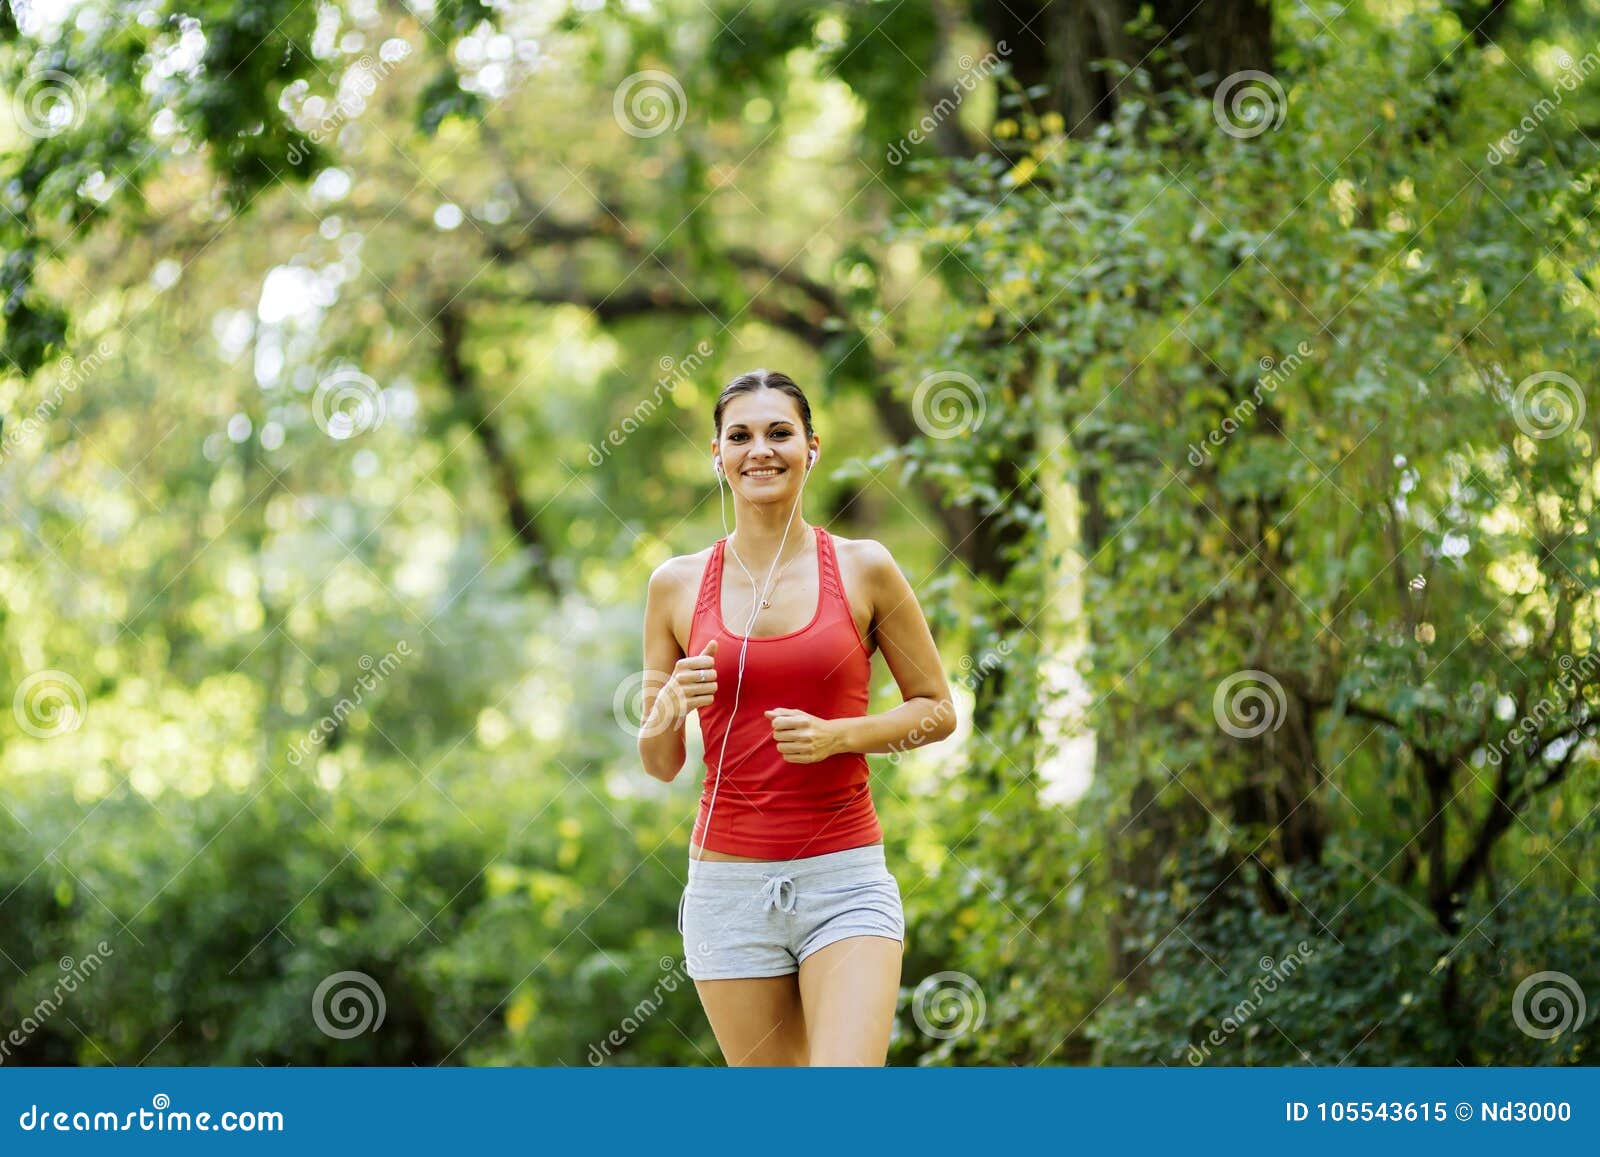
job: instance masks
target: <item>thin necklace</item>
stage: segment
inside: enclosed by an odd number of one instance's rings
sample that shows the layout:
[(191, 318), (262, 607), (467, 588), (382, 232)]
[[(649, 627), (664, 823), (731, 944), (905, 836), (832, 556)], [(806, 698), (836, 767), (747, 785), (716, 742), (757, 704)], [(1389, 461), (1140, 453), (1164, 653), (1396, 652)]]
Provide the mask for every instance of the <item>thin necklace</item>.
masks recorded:
[[(771, 601), (765, 595), (770, 593), (789, 566), (805, 551), (803, 541), (800, 550), (785, 563), (770, 582), (760, 601), (760, 609), (771, 609)], [(753, 590), (755, 585), (753, 576), (743, 562), (734, 548), (730, 537), (727, 545), (742, 568), (751, 579)]]

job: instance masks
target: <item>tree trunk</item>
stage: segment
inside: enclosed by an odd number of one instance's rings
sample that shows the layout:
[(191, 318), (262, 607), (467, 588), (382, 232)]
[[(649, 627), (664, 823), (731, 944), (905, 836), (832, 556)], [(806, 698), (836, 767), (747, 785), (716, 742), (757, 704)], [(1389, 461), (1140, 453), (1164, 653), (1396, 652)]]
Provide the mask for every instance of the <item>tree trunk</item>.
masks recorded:
[(1069, 135), (1085, 136), (1112, 114), (1117, 96), (1117, 77), (1091, 67), (1095, 61), (1111, 59), (1134, 65), (1143, 61), (1155, 46), (1148, 35), (1135, 35), (1128, 27), (1144, 7), (1150, 8), (1164, 48), (1171, 51), (1174, 41), (1183, 41), (1174, 54), (1208, 90), (1226, 77), (1244, 69), (1271, 70), (1272, 11), (1265, 0), (1153, 0), (985, 0), (976, 12), (996, 43), (1005, 40), (1013, 75), (1022, 87), (1044, 86), (1048, 91), (1034, 106), (1038, 111), (1054, 110), (1064, 117)]
[[(1034, 112), (1060, 112), (1070, 136), (1086, 136), (1113, 116), (1120, 93), (1116, 75), (1091, 66), (1110, 58), (1130, 65), (1153, 64), (1152, 51), (1164, 45), (1207, 92), (1231, 74), (1248, 69), (1270, 71), (1272, 63), (1272, 17), (1266, 0), (1215, 0), (1197, 5), (1188, 0), (987, 0), (975, 10), (994, 42), (1005, 41), (1014, 78), (1025, 88), (1043, 87), (1043, 95), (1029, 100)], [(1258, 749), (1254, 797), (1238, 803), (1282, 820), (1317, 784), (1309, 727), (1310, 711), (1290, 711), (1290, 731)], [(1185, 817), (1169, 813), (1156, 784), (1136, 784), (1128, 811), (1134, 817), (1111, 843), (1147, 852), (1111, 856), (1114, 894), (1153, 887), (1151, 848), (1165, 846)], [(1009, 536), (985, 518), (975, 535), (972, 569), (999, 591), (1011, 567), (1003, 554)], [(1094, 558), (1110, 530), (1098, 492), (1099, 478), (1087, 471), (1081, 482), (1079, 540), (1086, 557)], [(1282, 837), (1285, 854), (1314, 861), (1320, 854), (1322, 834), (1315, 810), (1307, 801)], [(1125, 944), (1130, 922), (1119, 918), (1111, 927), (1112, 957), (1120, 972), (1135, 963)], [(990, 481), (1003, 494), (1009, 494), (1017, 476), (1014, 464), (1002, 459)], [(987, 718), (985, 695), (997, 695), (1004, 687), (986, 682), (979, 689), (976, 724)], [(1129, 28), (1145, 7), (1158, 29)], [(1057, 383), (1076, 381), (1077, 367), (1062, 366)], [(1156, 83), (1183, 83), (1158, 69)], [(1262, 871), (1263, 888), (1272, 889), (1270, 874)], [(1295, 771), (1287, 776), (1278, 765), (1285, 760)], [(1283, 898), (1273, 895), (1268, 902), (1283, 905)], [(1028, 500), (1021, 490), (1011, 500)]]
[(473, 368), (464, 353), (465, 320), (456, 304), (448, 303), (436, 311), (439, 340), (438, 350), (441, 374), (463, 419), (470, 424), (489, 467), (512, 533), (522, 547), (528, 561), (528, 584), (559, 598), (562, 588), (550, 566), (551, 556), (536, 522), (533, 510), (521, 492), (518, 471), (491, 411), (486, 405)]

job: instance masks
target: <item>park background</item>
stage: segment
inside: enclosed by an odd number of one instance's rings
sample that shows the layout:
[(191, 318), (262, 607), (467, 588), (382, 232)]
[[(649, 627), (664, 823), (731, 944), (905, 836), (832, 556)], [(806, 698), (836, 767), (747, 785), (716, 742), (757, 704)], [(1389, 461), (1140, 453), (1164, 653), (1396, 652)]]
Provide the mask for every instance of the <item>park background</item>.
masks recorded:
[[(783, 368), (809, 391), (824, 452), (805, 515), (836, 533), (889, 544), (931, 621), (962, 715), (951, 741), (869, 762), (910, 931), (891, 1064), (1594, 1064), (1600, 987), (1596, 454), (1600, 2), (1154, 0), (629, 0), (35, 0), (0, 12), (0, 1020), (0, 1063), (103, 1065), (701, 1065), (721, 1060), (682, 966), (675, 916), (701, 769), (697, 731), (677, 782), (652, 781), (636, 760), (644, 591), (652, 569), (725, 533), (708, 449), (718, 386), (751, 366)], [(892, 678), (874, 659), (873, 711), (899, 702)]]

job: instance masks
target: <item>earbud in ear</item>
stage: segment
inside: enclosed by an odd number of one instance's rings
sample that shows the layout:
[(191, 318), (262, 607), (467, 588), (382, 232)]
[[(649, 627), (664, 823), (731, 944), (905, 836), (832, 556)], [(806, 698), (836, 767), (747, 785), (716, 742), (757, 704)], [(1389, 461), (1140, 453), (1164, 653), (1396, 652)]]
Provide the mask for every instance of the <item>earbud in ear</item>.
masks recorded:
[(808, 466), (814, 466), (817, 456), (817, 452), (813, 450), (809, 452), (808, 459)]

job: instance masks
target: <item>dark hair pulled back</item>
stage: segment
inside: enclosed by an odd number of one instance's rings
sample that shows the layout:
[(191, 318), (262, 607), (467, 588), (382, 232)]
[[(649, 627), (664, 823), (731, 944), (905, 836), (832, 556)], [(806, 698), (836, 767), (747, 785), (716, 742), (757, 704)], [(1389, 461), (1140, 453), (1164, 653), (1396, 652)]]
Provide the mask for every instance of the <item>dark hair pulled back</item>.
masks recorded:
[(724, 408), (735, 397), (764, 388), (780, 391), (792, 397), (796, 402), (804, 428), (805, 437), (808, 442), (813, 435), (812, 421), (809, 403), (803, 391), (790, 377), (778, 370), (756, 369), (739, 375), (725, 385), (719, 394), (714, 410), (715, 432), (720, 440)]

